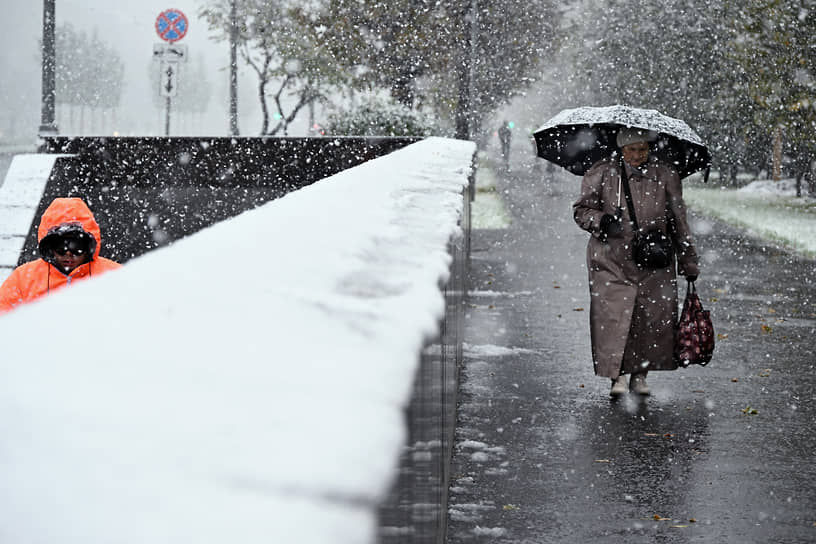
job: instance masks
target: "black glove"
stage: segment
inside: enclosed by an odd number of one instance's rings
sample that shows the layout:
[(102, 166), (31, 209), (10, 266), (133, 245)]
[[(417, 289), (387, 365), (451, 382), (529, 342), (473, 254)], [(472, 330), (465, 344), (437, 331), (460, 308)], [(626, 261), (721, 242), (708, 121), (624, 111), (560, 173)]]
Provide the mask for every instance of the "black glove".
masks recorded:
[(601, 217), (600, 224), (600, 237), (601, 241), (605, 241), (610, 236), (614, 236), (621, 233), (622, 229), (619, 219), (611, 214), (605, 214)]
[(686, 275), (686, 280), (689, 282), (694, 282), (696, 281), (698, 276), (696, 275)]

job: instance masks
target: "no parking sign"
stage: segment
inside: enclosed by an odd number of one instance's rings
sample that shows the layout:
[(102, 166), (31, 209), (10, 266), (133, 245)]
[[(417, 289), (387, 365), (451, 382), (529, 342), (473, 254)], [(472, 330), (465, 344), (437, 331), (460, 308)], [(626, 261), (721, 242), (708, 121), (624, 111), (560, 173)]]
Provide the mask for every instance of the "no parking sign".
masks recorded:
[(167, 9), (159, 14), (156, 20), (155, 25), (157, 33), (161, 39), (173, 43), (181, 39), (186, 35), (189, 25), (187, 17), (179, 9)]

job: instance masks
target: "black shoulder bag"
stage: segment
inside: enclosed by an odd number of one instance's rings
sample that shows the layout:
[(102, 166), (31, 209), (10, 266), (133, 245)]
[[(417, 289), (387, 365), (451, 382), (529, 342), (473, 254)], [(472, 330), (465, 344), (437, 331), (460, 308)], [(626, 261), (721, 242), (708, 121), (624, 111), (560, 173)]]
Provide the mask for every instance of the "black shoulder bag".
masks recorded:
[(669, 236), (657, 227), (644, 232), (640, 230), (637, 221), (632, 197), (624, 164), (622, 160), (620, 164), (622, 185), (628, 210), (634, 231), (634, 237), (632, 243), (634, 262), (641, 268), (659, 269), (666, 268), (672, 263), (673, 253), (672, 241)]

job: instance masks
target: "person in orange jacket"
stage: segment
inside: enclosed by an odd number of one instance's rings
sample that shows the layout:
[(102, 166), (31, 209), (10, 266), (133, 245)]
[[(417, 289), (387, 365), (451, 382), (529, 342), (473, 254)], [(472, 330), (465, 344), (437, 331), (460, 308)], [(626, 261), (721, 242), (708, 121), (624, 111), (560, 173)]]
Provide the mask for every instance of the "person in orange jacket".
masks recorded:
[(92, 212), (81, 198), (55, 198), (44, 212), (38, 229), (39, 251), (41, 258), (18, 266), (0, 286), (0, 313), (8, 312), (16, 307), (70, 284), (121, 267), (119, 263), (99, 256), (101, 241), (101, 232)]

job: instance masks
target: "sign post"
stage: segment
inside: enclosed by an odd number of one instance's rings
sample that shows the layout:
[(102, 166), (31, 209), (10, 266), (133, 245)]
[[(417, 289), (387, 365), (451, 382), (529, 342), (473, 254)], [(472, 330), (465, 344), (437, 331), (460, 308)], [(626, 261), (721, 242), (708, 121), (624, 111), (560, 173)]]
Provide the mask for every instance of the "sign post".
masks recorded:
[(58, 131), (56, 121), (56, 45), (55, 14), (55, 0), (43, 0), (43, 26), (41, 50), (42, 58), (41, 75), (42, 79), (41, 94), (41, 123), (39, 129), (39, 135), (56, 135)]
[(179, 72), (179, 63), (187, 60), (187, 46), (174, 43), (186, 36), (189, 26), (188, 18), (178, 9), (167, 9), (159, 14), (155, 22), (156, 31), (159, 37), (167, 43), (153, 44), (153, 60), (160, 63), (159, 93), (166, 99), (165, 136), (169, 136), (170, 127), (171, 98), (177, 95)]

